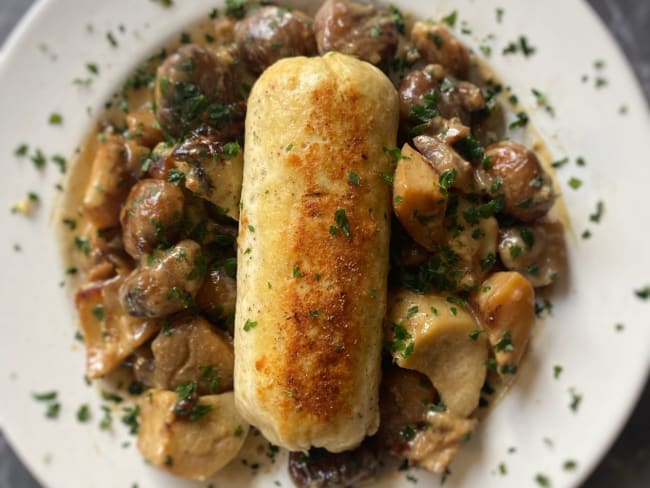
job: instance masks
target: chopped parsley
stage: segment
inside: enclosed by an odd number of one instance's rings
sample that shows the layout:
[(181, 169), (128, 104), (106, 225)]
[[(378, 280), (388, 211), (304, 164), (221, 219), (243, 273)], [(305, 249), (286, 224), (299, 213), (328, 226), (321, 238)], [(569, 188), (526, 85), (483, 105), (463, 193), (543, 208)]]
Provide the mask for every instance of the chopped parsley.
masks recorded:
[(185, 180), (185, 173), (184, 173), (180, 170), (176, 168), (173, 168), (168, 171), (167, 178), (168, 182), (173, 183), (177, 185), (181, 183)]
[(470, 339), (477, 342), (478, 336), (484, 332), (482, 329), (476, 329), (468, 334)]
[(552, 116), (555, 116), (555, 111), (548, 101), (546, 95), (539, 90), (532, 87), (531, 91), (535, 97), (538, 105), (544, 108), (547, 113)]
[(75, 248), (87, 256), (90, 252), (91, 248), (89, 239), (84, 237), (76, 236), (74, 239)]
[(82, 423), (83, 423), (87, 422), (90, 418), (90, 408), (88, 404), (82, 404), (77, 411), (76, 416), (77, 420)]
[(359, 175), (357, 173), (353, 172), (349, 172), (348, 176), (348, 180), (350, 184), (357, 186), (359, 185), (360, 181)]
[(35, 166), (39, 170), (44, 168), (46, 163), (46, 159), (44, 155), (40, 149), (36, 149), (36, 150), (30, 157), (30, 159)]
[(96, 304), (92, 309), (92, 313), (95, 318), (99, 321), (103, 321), (105, 317), (105, 310), (103, 305), (101, 304)]
[(23, 143), (24, 144), (21, 144), (16, 148), (14, 152), (15, 156), (22, 157), (26, 155), (27, 155), (29, 149), (28, 145)]
[(423, 104), (413, 106), (410, 112), (411, 116), (423, 122), (428, 122), (435, 117), (439, 115), (439, 112), (437, 107), (439, 99), (439, 92), (435, 89), (424, 95)]
[(648, 285), (643, 288), (639, 289), (634, 292), (637, 297), (643, 300), (647, 300), (650, 299), (650, 285)]
[(438, 182), (442, 193), (446, 195), (456, 179), (457, 175), (456, 169), (449, 169), (444, 171), (440, 174)]
[(406, 24), (402, 13), (397, 7), (393, 5), (389, 5), (389, 18), (393, 23), (397, 29), (399, 33), (404, 34), (406, 31)]
[(569, 390), (569, 392), (571, 396), (571, 401), (569, 406), (570, 408), (573, 412), (577, 412), (581, 403), (583, 398), (581, 394), (578, 394), (573, 388)]
[(604, 202), (602, 201), (598, 201), (596, 206), (596, 210), (595, 213), (591, 214), (590, 217), (590, 221), (594, 222), (595, 223), (599, 223), (601, 220), (603, 216), (604, 212)]
[[(345, 209), (340, 208), (335, 211), (334, 219), (336, 223), (338, 229), (348, 238), (352, 238), (352, 233), (350, 229), (349, 222), (346, 213)], [(330, 233), (332, 232), (332, 228), (330, 228)]]
[(522, 128), (528, 125), (529, 119), (528, 115), (524, 112), (523, 111), (519, 111), (516, 115), (516, 120), (510, 123), (509, 125), (509, 129)]
[(555, 365), (553, 368), (553, 377), (557, 380), (560, 376), (563, 370), (563, 367), (560, 365)]
[(226, 8), (225, 12), (227, 16), (233, 17), (239, 20), (243, 18), (246, 14), (246, 6), (244, 0), (226, 0)]
[(582, 185), (582, 180), (578, 178), (572, 176), (568, 182), (568, 183), (571, 188), (575, 190), (579, 189)]
[(444, 23), (448, 25), (449, 27), (454, 28), (456, 24), (458, 15), (458, 12), (455, 10), (446, 16), (442, 19)]
[(59, 113), (52, 113), (49, 117), (48, 121), (50, 125), (61, 125), (63, 121), (63, 116)]
[(534, 479), (541, 487), (547, 488), (551, 486), (551, 485), (550, 481), (548, 477), (542, 474), (537, 474)]
[(133, 435), (137, 434), (139, 426), (138, 418), (141, 412), (141, 409), (139, 405), (132, 407), (127, 407), (123, 408), (124, 414), (121, 419), (124, 424), (129, 428), (129, 434)]
[(106, 38), (107, 40), (111, 46), (111, 47), (116, 48), (118, 45), (118, 43), (114, 35), (111, 31), (108, 31), (106, 34)]
[(241, 148), (238, 142), (229, 142), (223, 145), (223, 154), (226, 160), (227, 159), (231, 159), (239, 154)]
[(58, 393), (57, 391), (47, 391), (49, 392), (39, 393), (33, 393), (32, 396), (35, 400), (40, 401), (46, 402), (49, 401), (53, 401), (57, 399)]
[(570, 471), (574, 470), (577, 466), (577, 462), (573, 460), (566, 460), (563, 465), (563, 469), (566, 471)]
[(243, 330), (247, 332), (257, 327), (258, 323), (257, 321), (252, 321), (249, 319), (247, 319), (243, 327)]
[(495, 345), (494, 343), (493, 349), (498, 352), (508, 352), (514, 350), (514, 346), (512, 341), (512, 337), (510, 331), (505, 331), (499, 341)]

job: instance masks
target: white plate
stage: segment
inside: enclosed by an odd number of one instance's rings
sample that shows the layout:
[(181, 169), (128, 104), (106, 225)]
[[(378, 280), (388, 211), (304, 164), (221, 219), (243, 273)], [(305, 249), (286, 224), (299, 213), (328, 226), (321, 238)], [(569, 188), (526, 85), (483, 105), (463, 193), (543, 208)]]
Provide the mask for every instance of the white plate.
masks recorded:
[[(559, 158), (569, 156), (573, 161), (559, 171), (574, 231), (569, 240), (571, 264), (570, 284), (566, 293), (555, 300), (553, 316), (539, 326), (516, 386), (487, 420), (454, 463), (447, 487), (534, 487), (538, 472), (549, 478), (554, 487), (573, 485), (584, 479), (614, 439), (634, 405), (646, 378), (650, 357), (650, 302), (643, 303), (632, 291), (650, 283), (648, 180), (647, 143), (650, 126), (645, 101), (618, 48), (586, 5), (576, 0), (480, 0), (442, 0), (434, 3), (404, 0), (394, 2), (422, 16), (440, 16), (458, 8), (460, 20), (467, 21), (474, 34), (462, 37), (475, 47), (493, 32), (491, 66), (513, 87)], [(122, 448), (125, 430), (116, 417), (114, 434), (98, 429), (100, 414), (97, 390), (83, 385), (84, 352), (73, 339), (75, 316), (67, 291), (58, 284), (65, 277), (56, 244), (50, 215), (59, 173), (51, 163), (41, 175), (27, 159), (13, 157), (13, 149), (23, 141), (49, 155), (60, 153), (70, 157), (93, 119), (85, 112), (99, 113), (103, 103), (137, 63), (219, 3), (211, 0), (178, 1), (169, 10), (152, 1), (118, 1), (48, 0), (33, 8), (6, 45), (0, 65), (0, 146), (3, 171), (0, 186), (1, 263), (0, 308), (3, 312), (0, 361), (1, 418), (3, 431), (42, 483), (51, 487), (169, 487), (194, 486), (148, 468), (133, 446)], [(214, 486), (270, 486), (275, 479), (290, 487), (283, 456), (271, 467), (262, 452), (262, 472), (252, 479), (241, 465), (229, 468)], [(31, 190), (39, 192), (44, 202), (33, 219), (9, 214), (8, 206)], [(45, 405), (32, 399), (31, 392), (57, 389), (63, 406), (58, 421), (44, 418)], [(538, 50), (532, 57), (500, 55), (501, 48), (523, 33)], [(71, 84), (74, 78), (86, 76), (85, 63), (97, 62), (101, 72), (88, 89)], [(547, 94), (557, 113), (556, 119), (535, 107), (532, 86)], [(88, 402), (94, 414), (90, 424), (80, 424), (74, 416), (78, 405)], [(596, 58), (607, 61), (601, 73), (609, 83), (602, 89), (594, 88)], [(605, 201), (605, 215), (600, 225), (588, 221), (599, 199)], [(381, 486), (412, 486), (401, 472)], [(570, 409), (571, 388), (583, 396), (577, 413)], [(47, 125), (51, 112), (63, 113), (63, 126)], [(572, 175), (585, 182), (577, 192), (566, 185)], [(113, 32), (120, 46), (113, 48), (104, 38), (107, 31)], [(561, 468), (566, 460), (576, 460), (578, 468), (569, 472)], [(505, 8), (502, 24), (496, 22), (495, 8)], [(560, 379), (553, 379), (553, 366), (563, 365)], [(423, 486), (429, 476), (419, 471), (413, 473)], [(586, 227), (594, 233), (590, 240), (579, 238)], [(579, 168), (573, 160), (582, 155), (587, 166)], [(499, 475), (498, 464), (505, 463), (508, 475)], [(621, 105), (629, 107), (627, 115), (618, 114)], [(617, 322), (626, 325), (622, 333), (615, 330)], [(15, 243), (22, 245), (22, 253), (12, 250)]]

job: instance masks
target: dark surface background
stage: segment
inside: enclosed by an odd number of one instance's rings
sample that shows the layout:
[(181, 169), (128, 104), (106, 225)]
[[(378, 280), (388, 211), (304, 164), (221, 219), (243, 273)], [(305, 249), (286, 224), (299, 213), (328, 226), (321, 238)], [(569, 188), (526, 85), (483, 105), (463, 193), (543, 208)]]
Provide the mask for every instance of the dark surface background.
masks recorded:
[[(650, 488), (650, 383), (645, 389), (639, 404), (620, 437), (596, 470), (583, 486), (587, 488)], [(650, 0), (588, 0), (613, 33), (629, 59), (643, 87), (647, 100), (650, 100)], [(29, 474), (15, 455), (0, 432), (0, 488), (40, 488), (39, 484)], [(0, 0), (0, 48), (16, 23), (33, 2), (32, 0)], [(589, 442), (587, 434), (584, 442)]]

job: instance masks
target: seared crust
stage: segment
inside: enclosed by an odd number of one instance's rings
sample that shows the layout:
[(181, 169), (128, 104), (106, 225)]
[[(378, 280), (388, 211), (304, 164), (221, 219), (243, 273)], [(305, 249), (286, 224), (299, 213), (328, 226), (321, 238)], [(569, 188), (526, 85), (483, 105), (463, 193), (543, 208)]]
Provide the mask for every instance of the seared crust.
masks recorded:
[(397, 95), (389, 80), (371, 65), (334, 52), (321, 58), (293, 58), (280, 61), (263, 73), (251, 92), (246, 123), (246, 150), (239, 241), (238, 274), (238, 298), (235, 327), (235, 381), (236, 405), (244, 417), (259, 428), (270, 441), (293, 450), (306, 450), (312, 445), (338, 452), (358, 445), (365, 435), (374, 433), (378, 426), (378, 387), (380, 375), (381, 324), (385, 309), (386, 283), (388, 258), (390, 189), (380, 174), (391, 171), (390, 157), (383, 148), (395, 147), (398, 118)]

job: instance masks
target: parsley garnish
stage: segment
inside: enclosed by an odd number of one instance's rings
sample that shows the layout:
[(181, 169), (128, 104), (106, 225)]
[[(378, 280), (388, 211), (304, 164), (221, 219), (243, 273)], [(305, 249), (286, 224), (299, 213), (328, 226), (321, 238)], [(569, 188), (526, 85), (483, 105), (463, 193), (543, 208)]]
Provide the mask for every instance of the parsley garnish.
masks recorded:
[(604, 202), (602, 201), (598, 201), (596, 207), (596, 212), (590, 215), (590, 221), (597, 223), (599, 223), (604, 213)]
[[(341, 208), (335, 211), (334, 219), (339, 229), (347, 238), (351, 238), (352, 234), (349, 226), (349, 222), (346, 214), (346, 210)], [(331, 227), (330, 232), (331, 234)]]
[(349, 172), (348, 176), (348, 180), (350, 184), (357, 186), (359, 185), (360, 181), (359, 175), (358, 174), (353, 172)]
[(101, 304), (96, 304), (92, 309), (92, 313), (95, 318), (99, 321), (103, 321), (105, 317), (105, 310), (103, 305)]
[(449, 27), (454, 28), (456, 23), (458, 14), (456, 10), (455, 10), (446, 16), (442, 19), (444, 23), (446, 23)]
[(63, 121), (63, 116), (59, 113), (52, 113), (49, 117), (48, 121), (50, 125), (61, 125)]
[(650, 299), (650, 285), (648, 285), (634, 292), (637, 297), (643, 300), (647, 300)]
[(258, 323), (257, 321), (252, 321), (249, 319), (247, 319), (243, 327), (243, 330), (247, 332), (251, 330), (256, 327), (257, 327)]
[(424, 103), (421, 105), (414, 105), (411, 109), (410, 115), (423, 122), (427, 122), (437, 116), (439, 113), (437, 106), (439, 99), (439, 93), (434, 89), (424, 96)]
[(578, 178), (572, 176), (568, 182), (568, 183), (571, 188), (575, 190), (579, 189), (582, 185), (582, 180)]
[(525, 112), (521, 111), (516, 114), (517, 119), (509, 124), (509, 128), (512, 129), (523, 127), (527, 126), (529, 119), (528, 115)]
[(577, 412), (582, 401), (582, 395), (577, 393), (573, 388), (569, 390), (571, 397), (570, 409), (574, 412)]
[(439, 183), (441, 190), (442, 194), (447, 194), (449, 189), (453, 184), (456, 179), (457, 175), (456, 169), (449, 169), (442, 172), (439, 177)]

